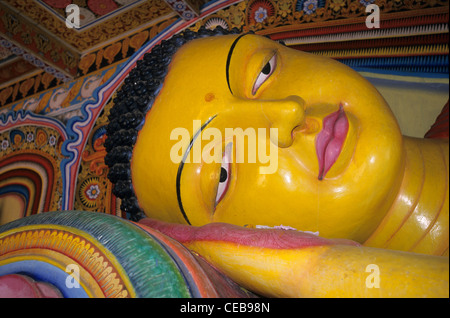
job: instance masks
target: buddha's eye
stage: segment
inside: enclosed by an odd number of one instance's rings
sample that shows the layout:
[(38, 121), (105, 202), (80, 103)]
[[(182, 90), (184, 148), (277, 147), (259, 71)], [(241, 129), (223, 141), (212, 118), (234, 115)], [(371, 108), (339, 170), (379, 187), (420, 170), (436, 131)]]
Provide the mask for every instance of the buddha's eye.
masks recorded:
[(225, 195), (228, 189), (228, 187), (231, 175), (231, 161), (232, 143), (228, 143), (226, 147), (223, 155), (220, 174), (219, 183), (215, 201), (216, 205), (220, 202)]
[(258, 90), (263, 83), (269, 78), (275, 69), (276, 67), (276, 53), (265, 65), (259, 74), (255, 82), (252, 90), (252, 94), (255, 95)]

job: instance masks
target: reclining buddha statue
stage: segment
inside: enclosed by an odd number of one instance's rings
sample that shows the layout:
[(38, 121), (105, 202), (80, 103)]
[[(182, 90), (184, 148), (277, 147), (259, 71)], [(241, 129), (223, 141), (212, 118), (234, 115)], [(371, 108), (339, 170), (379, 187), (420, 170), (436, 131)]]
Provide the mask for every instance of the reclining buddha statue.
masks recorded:
[(448, 139), (421, 139), (403, 136), (395, 117), (379, 92), (365, 79), (352, 69), (334, 60), (298, 51), (255, 34), (239, 34), (217, 28), (213, 31), (202, 29), (197, 33), (187, 31), (157, 45), (138, 62), (117, 94), (109, 118), (106, 162), (110, 167), (109, 178), (115, 185), (114, 194), (122, 199), (122, 207), (134, 220), (159, 230), (177, 240), (243, 286), (260, 295), (299, 297), (397, 297), (448, 296), (449, 207), (448, 202)]

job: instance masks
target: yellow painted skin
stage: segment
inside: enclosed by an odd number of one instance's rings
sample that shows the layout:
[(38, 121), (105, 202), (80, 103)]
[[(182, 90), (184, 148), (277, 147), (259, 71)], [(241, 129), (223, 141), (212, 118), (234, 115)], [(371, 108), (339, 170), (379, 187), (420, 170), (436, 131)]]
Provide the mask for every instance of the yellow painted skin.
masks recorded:
[(246, 246), (224, 242), (192, 242), (184, 245), (203, 256), (211, 263), (243, 286), (264, 296), (273, 297), (362, 297), (366, 298), (407, 297), (449, 297), (449, 287), (448, 258), (373, 248), (338, 245), (281, 250)]
[[(285, 225), (304, 231), (318, 232), (321, 237), (350, 239), (370, 246), (438, 255), (448, 254), (448, 141), (421, 140), (403, 137), (389, 106), (372, 85), (355, 72), (338, 62), (287, 48), (265, 38), (254, 35), (245, 35), (235, 42), (237, 35), (200, 39), (186, 44), (175, 54), (163, 86), (138, 136), (132, 159), (132, 180), (139, 203), (149, 217), (171, 222), (198, 226), (213, 222), (223, 222), (244, 226), (264, 225), (269, 226)], [(278, 136), (272, 138), (277, 144), (277, 165), (273, 174), (260, 174), (260, 168), (269, 166), (261, 161), (236, 163), (236, 139), (219, 140), (220, 147), (225, 153), (226, 144), (233, 141), (234, 161), (230, 164), (226, 190), (220, 202), (216, 201), (222, 163), (193, 162), (196, 154), (210, 146), (207, 136), (195, 138), (190, 153), (190, 161), (185, 163), (177, 181), (180, 164), (171, 158), (171, 152), (179, 140), (170, 136), (175, 128), (186, 128), (192, 139), (199, 127), (194, 125), (194, 119), (210, 128), (218, 128), (224, 137), (226, 128), (266, 128), (266, 146), (270, 143), (269, 128), (278, 128)], [(319, 180), (319, 165), (316, 153), (315, 140), (322, 129), (324, 117), (338, 111), (341, 106), (348, 120), (348, 133), (338, 158), (323, 179)], [(367, 248), (363, 255), (380, 254), (389, 259), (387, 267), (412, 261), (389, 251)], [(284, 256), (278, 251), (269, 255), (268, 263), (290, 262), (291, 258), (317, 257), (315, 253)], [(340, 257), (328, 255), (318, 259), (324, 267), (339, 267)], [(437, 274), (448, 285), (448, 256), (437, 261), (446, 263), (446, 270)], [(366, 248), (358, 248), (358, 253), (347, 249), (337, 252), (353, 259)], [(426, 262), (418, 261), (418, 275), (431, 271)], [(262, 68), (272, 62), (272, 73), (261, 80)], [(220, 259), (220, 253), (194, 246), (201, 253), (210, 253), (211, 257)], [(323, 288), (327, 278), (320, 275), (313, 279)], [(229, 276), (239, 281), (247, 275), (238, 272)], [(339, 290), (325, 295), (346, 295), (347, 290)], [(412, 280), (419, 291), (421, 282)], [(242, 259), (254, 256), (241, 256), (242, 264), (249, 262)], [(414, 258), (423, 259), (423, 255), (412, 254)], [(298, 261), (292, 261), (294, 271)]]
[(405, 154), (405, 174), (397, 197), (383, 220), (376, 230), (365, 243), (365, 245), (427, 254), (448, 256), (449, 236), (449, 194), (448, 183), (449, 179), (448, 172), (449, 154), (448, 141), (431, 140), (411, 138), (405, 138), (404, 144)]

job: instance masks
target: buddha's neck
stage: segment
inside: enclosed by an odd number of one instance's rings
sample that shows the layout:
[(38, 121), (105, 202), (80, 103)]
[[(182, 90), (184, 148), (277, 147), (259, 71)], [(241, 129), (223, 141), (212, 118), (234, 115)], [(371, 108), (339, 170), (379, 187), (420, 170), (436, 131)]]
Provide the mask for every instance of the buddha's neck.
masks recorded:
[(448, 255), (449, 237), (449, 192), (448, 188), (449, 178), (448, 174), (449, 160), (449, 154), (448, 141), (420, 139), (405, 137), (404, 147), (405, 155), (405, 174), (399, 192), (393, 204), (378, 228), (363, 245), (369, 246), (408, 251), (419, 253), (438, 255)]

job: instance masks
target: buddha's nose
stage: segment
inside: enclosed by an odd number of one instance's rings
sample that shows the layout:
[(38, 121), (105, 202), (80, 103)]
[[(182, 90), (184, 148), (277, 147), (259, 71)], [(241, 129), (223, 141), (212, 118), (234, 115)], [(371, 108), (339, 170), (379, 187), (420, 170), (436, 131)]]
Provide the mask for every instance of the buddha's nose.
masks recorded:
[(291, 146), (293, 142), (292, 132), (294, 128), (303, 124), (305, 119), (305, 101), (298, 96), (288, 96), (286, 99), (266, 101), (263, 104), (263, 111), (265, 115), (271, 123), (271, 128), (276, 128), (278, 131), (278, 136), (273, 136), (271, 133), (271, 139), (275, 138), (278, 140), (270, 140), (274, 143), (277, 143), (279, 147), (283, 148)]

